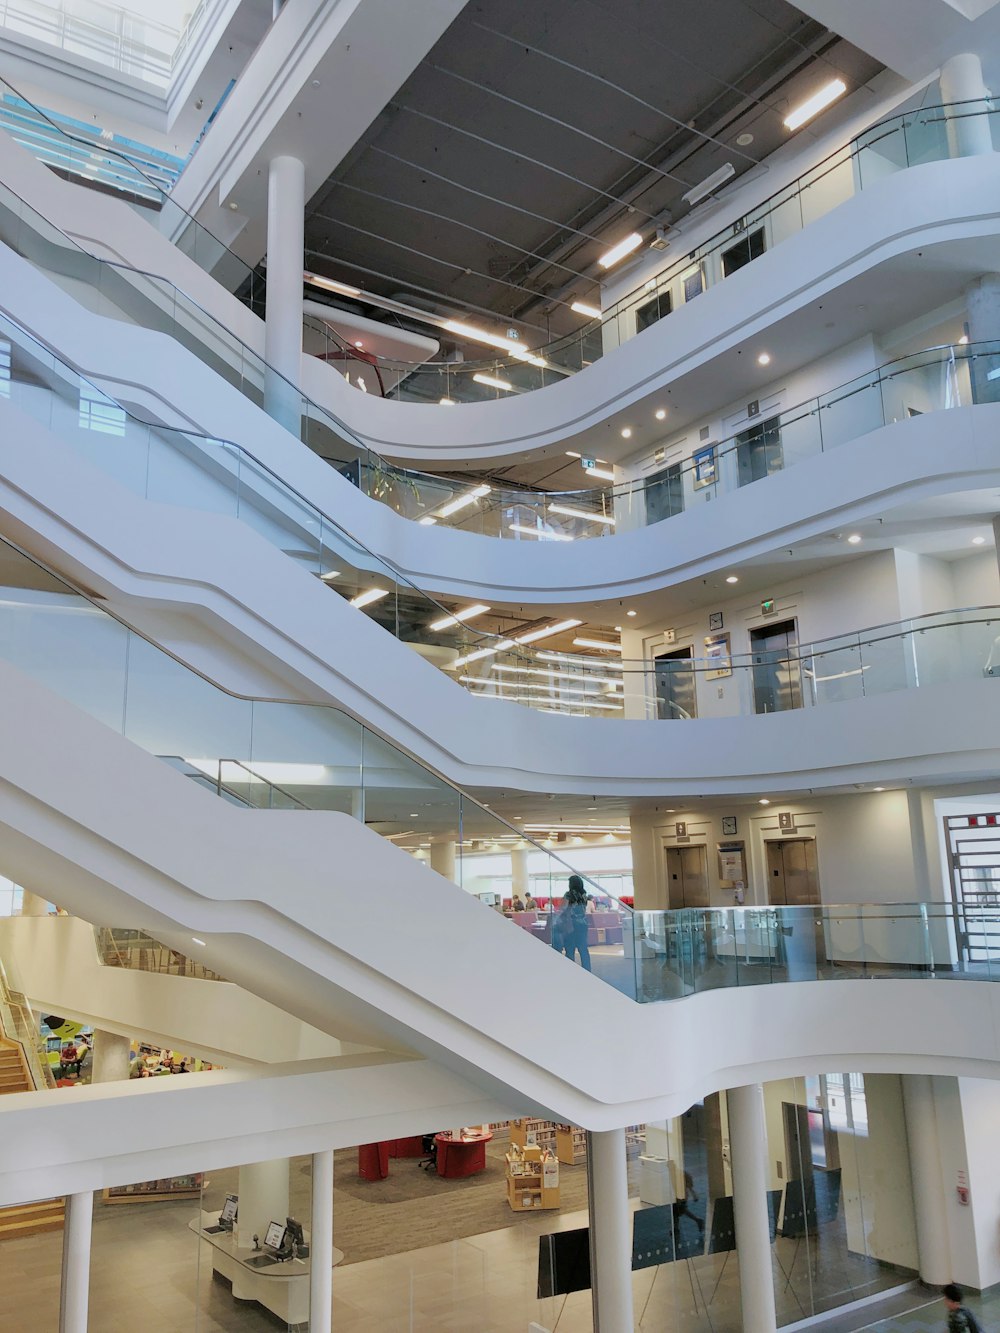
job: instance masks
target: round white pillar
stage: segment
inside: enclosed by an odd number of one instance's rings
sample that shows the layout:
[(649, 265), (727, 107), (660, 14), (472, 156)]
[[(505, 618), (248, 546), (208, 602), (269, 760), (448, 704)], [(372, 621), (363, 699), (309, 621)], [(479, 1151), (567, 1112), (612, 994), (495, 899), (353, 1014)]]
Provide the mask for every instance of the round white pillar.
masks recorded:
[(917, 1240), (920, 1280), (928, 1285), (938, 1286), (952, 1280), (951, 1254), (944, 1187), (941, 1169), (940, 1148), (932, 1077), (925, 1075), (903, 1075), (901, 1079)]
[(130, 1039), (108, 1031), (95, 1029), (94, 1034), (92, 1060), (92, 1083), (100, 1083), (128, 1080), (130, 1072)]
[(359, 786), (351, 790), (351, 816), (362, 823), (365, 823), (365, 791), (363, 786)]
[(268, 190), (267, 266), (265, 338), (265, 359), (266, 363), (264, 405), (267, 412), (298, 437), (301, 423), (301, 401), (299, 391), (302, 351), (305, 179), (304, 162), (291, 156), (278, 156), (269, 163)]
[(238, 1245), (242, 1248), (252, 1248), (254, 1233), (258, 1235), (262, 1244), (269, 1221), (279, 1221), (283, 1226), (289, 1211), (289, 1159), (275, 1159), (268, 1161), (244, 1165), (239, 1168)]
[(739, 1269), (743, 1327), (756, 1333), (776, 1333), (776, 1319), (767, 1200), (767, 1147), (762, 1085), (752, 1084), (728, 1090), (727, 1098), (735, 1225)]
[(89, 1192), (67, 1195), (65, 1202), (65, 1220), (63, 1236), (59, 1333), (87, 1333), (92, 1232), (93, 1192)]
[(430, 854), (430, 862), (432, 869), (453, 882), (457, 882), (456, 877), (456, 845), (454, 841), (435, 841), (431, 843)]
[(311, 1184), (312, 1188), (310, 1254), (310, 1308), (309, 1325), (310, 1333), (331, 1333), (332, 1323), (333, 1224), (334, 1155), (332, 1150), (312, 1154)]
[(529, 889), (528, 859), (529, 849), (516, 847), (510, 852), (512, 880), (512, 896), (518, 896), (523, 900)]
[(588, 1183), (593, 1324), (595, 1333), (633, 1333), (634, 1319), (631, 1262), (631, 1216), (628, 1197), (627, 1166), (624, 1130), (588, 1133)]
[(48, 903), (46, 899), (24, 888), (22, 893), (21, 916), (41, 917), (48, 915)]
[[(971, 52), (952, 56), (942, 65), (939, 77), (940, 98), (943, 104), (983, 102), (982, 111), (986, 111), (985, 101), (991, 96), (984, 83), (980, 58)], [(993, 152), (991, 117), (986, 114), (973, 114), (979, 109), (971, 104), (957, 108), (955, 115), (947, 118), (947, 132), (951, 154), (957, 157), (974, 156)]]

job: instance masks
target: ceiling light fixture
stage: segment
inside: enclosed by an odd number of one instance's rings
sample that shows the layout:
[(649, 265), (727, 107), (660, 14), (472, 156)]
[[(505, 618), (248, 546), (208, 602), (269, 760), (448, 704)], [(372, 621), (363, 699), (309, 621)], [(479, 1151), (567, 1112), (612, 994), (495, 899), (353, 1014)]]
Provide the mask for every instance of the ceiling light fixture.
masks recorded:
[(428, 627), (433, 631), (439, 631), (469, 620), (477, 616), (487, 613), (491, 608), (484, 604), (473, 604), (459, 611), (431, 623)]
[(513, 391), (513, 385), (508, 382), (492, 376), (477, 372), (473, 376), (474, 381), (483, 385), (508, 392)]
[(884, 792), (885, 788), (881, 786), (877, 786), (872, 789), (876, 792)]
[(371, 604), (383, 598), (389, 594), (389, 589), (375, 588), (371, 588), (357, 595), (357, 596), (349, 601), (351, 606), (359, 609)]
[(662, 225), (656, 227), (654, 236), (649, 245), (651, 249), (658, 251), (663, 251), (669, 248), (670, 243), (666, 235), (666, 228)]
[(963, 334), (959, 340), (959, 345), (968, 345), (970, 341), (969, 334)]
[(632, 432), (631, 427), (622, 428), (620, 434), (623, 439), (627, 439), (631, 438)]
[(985, 536), (978, 535), (972, 539), (972, 545), (979, 546), (985, 544), (986, 540)]
[(342, 571), (333, 569), (324, 573), (320, 576), (323, 581), (331, 581), (336, 578), (339, 577)]
[(573, 451), (565, 451), (565, 456), (575, 459), (580, 459), (581, 455), (577, 452)]
[(731, 575), (726, 577), (726, 583), (731, 585), (739, 582), (739, 576)]
[(456, 320), (446, 320), (441, 327), (458, 336), (489, 345), (504, 351), (517, 359), (541, 366), (546, 364), (543, 359), (508, 337), (483, 330)]
[(634, 609), (630, 609), (625, 613), (629, 618), (633, 618), (637, 616), (637, 611)]
[(621, 653), (623, 650), (621, 645), (608, 641), (582, 637), (578, 637), (573, 640), (573, 646), (584, 647), (604, 651)]
[(736, 174), (734, 166), (730, 163), (726, 163), (698, 184), (694, 186), (682, 196), (683, 200), (693, 207), (704, 198), (722, 186)]
[(615, 479), (614, 473), (600, 469), (594, 468), (585, 468), (589, 477), (596, 478), (613, 482)]
[(422, 517), (418, 521), (419, 525), (428, 526), (434, 525), (437, 523), (437, 519), (433, 516), (427, 516)]
[(549, 513), (572, 517), (604, 525), (615, 526), (616, 522), (615, 518), (596, 512), (589, 512), (558, 504), (549, 504)]
[(811, 97), (790, 112), (783, 122), (785, 128), (792, 132), (801, 127), (830, 105), (846, 92), (847, 86), (843, 79), (837, 78), (825, 85)]
[(615, 245), (597, 260), (599, 264), (603, 269), (609, 269), (635, 250), (642, 244), (642, 236), (637, 232), (632, 232)]
[(439, 405), (456, 405), (454, 400), (453, 400), (448, 397), (441, 397), (439, 400)]
[(667, 414), (666, 409), (662, 408), (657, 409), (654, 415), (656, 420), (660, 421), (664, 420)]
[(766, 806), (770, 804), (769, 798), (760, 798), (758, 802), (761, 806)]
[(601, 319), (601, 312), (598, 308), (581, 301), (573, 301), (570, 307), (572, 311), (591, 319)]
[(862, 536), (857, 533), (852, 533), (847, 538), (847, 544), (856, 545), (862, 542)]
[(437, 513), (437, 518), (446, 518), (484, 497), (492, 489), (489, 485), (484, 483), (461, 495), (440, 508)]
[(567, 534), (563, 534), (515, 523), (508, 524), (508, 530), (522, 535), (535, 537), (539, 540), (562, 541), (574, 541), (574, 536)]
[(206, 942), (198, 937), (191, 936), (194, 943), (202, 947), (207, 947)]
[(448, 664), (448, 669), (456, 669), (469, 663), (497, 653), (513, 646), (513, 640), (501, 640), (496, 646), (481, 649), (457, 658)]
[(515, 638), (513, 642), (519, 645), (525, 645), (575, 628), (583, 622), (578, 619), (569, 619), (550, 626), (529, 632)]
[(306, 271), (303, 275), (305, 283), (332, 291), (339, 294), (356, 297), (361, 295), (361, 289), (346, 283), (320, 276)]
[(771, 358), (770, 354), (766, 352), (762, 352), (757, 356), (757, 361), (760, 366), (766, 366), (770, 364)]

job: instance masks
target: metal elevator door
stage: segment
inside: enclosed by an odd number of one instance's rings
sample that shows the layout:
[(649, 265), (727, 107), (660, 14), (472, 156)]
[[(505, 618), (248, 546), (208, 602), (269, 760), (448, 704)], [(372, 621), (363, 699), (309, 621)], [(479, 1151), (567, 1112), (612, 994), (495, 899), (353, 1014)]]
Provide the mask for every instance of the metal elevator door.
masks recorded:
[(797, 626), (794, 618), (750, 630), (750, 643), (752, 658), (754, 709), (757, 714), (785, 711), (802, 707), (801, 669), (798, 654)]
[(780, 841), (774, 840), (765, 843), (768, 870), (769, 902), (776, 906), (810, 906), (818, 904), (820, 900), (815, 839), (788, 839)]
[(685, 908), (707, 908), (709, 904), (707, 853), (704, 845), (666, 847), (669, 909), (674, 910)]
[(692, 649), (689, 647), (657, 656), (654, 660), (657, 716), (660, 720), (691, 719), (697, 716), (695, 674), (692, 661)]

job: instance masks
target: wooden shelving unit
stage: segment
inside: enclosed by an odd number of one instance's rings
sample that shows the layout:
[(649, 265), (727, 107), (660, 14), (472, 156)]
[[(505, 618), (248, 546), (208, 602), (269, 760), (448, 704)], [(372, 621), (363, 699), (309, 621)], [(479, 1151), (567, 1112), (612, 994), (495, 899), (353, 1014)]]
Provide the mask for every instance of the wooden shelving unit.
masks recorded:
[(555, 1127), (555, 1136), (556, 1154), (559, 1162), (565, 1165), (576, 1165), (585, 1161), (587, 1156), (586, 1145), (586, 1132), (582, 1129), (572, 1126), (558, 1123)]
[(171, 1200), (196, 1199), (200, 1196), (204, 1178), (202, 1172), (192, 1175), (142, 1182), (104, 1189), (102, 1195), (104, 1203), (115, 1204), (123, 1204)]
[(506, 1157), (507, 1201), (514, 1212), (556, 1209), (560, 1208), (559, 1167), (558, 1158), (534, 1145), (529, 1145), (522, 1151), (514, 1144)]
[(511, 1144), (523, 1149), (533, 1143), (540, 1148), (555, 1152), (555, 1143), (556, 1135), (555, 1126), (549, 1121), (531, 1118), (510, 1121), (509, 1131)]

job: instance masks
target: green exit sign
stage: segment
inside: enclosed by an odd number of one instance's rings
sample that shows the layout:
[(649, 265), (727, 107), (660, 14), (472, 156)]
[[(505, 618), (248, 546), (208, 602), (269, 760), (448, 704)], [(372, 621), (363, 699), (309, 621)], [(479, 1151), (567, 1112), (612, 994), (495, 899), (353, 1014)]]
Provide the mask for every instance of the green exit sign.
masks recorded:
[(761, 615), (769, 615), (775, 612), (775, 603), (774, 599), (762, 600), (761, 607)]

